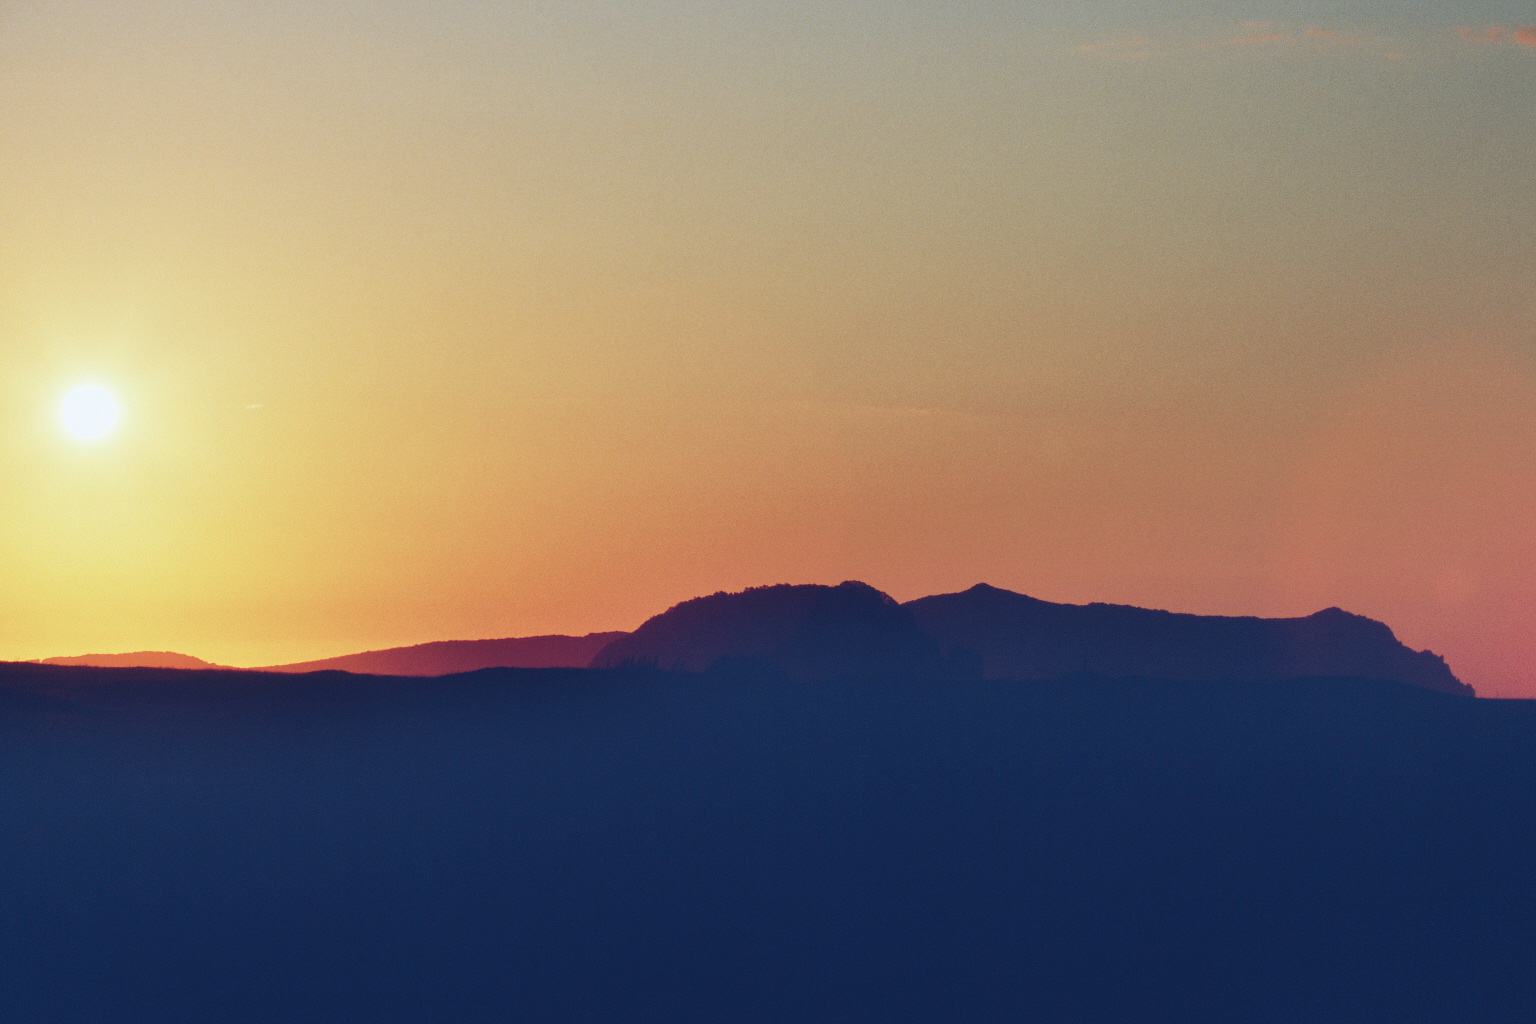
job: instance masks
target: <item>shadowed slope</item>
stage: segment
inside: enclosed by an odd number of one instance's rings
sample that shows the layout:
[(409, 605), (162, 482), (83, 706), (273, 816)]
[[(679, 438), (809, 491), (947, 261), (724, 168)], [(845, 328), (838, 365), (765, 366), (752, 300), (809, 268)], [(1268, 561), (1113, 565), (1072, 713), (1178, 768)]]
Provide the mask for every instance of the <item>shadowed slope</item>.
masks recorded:
[(770, 661), (791, 678), (808, 679), (853, 674), (918, 674), (938, 672), (943, 666), (937, 646), (894, 599), (865, 584), (849, 580), (835, 587), (816, 585), (783, 585), (752, 588), (737, 594), (720, 593), (686, 601), (647, 621), (636, 631), (609, 644), (592, 662), (593, 667), (613, 667), (628, 662), (652, 664), (663, 668), (701, 671), (723, 659)]
[(1442, 659), (1430, 652), (1415, 652), (1401, 644), (1385, 624), (1332, 607), (1304, 618), (1274, 619), (1190, 615), (1107, 604), (1072, 605), (1047, 602), (980, 583), (966, 592), (921, 598), (903, 605), (940, 644), (964, 646), (980, 655), (988, 678), (1044, 679), (1084, 671), (1116, 677), (1146, 676), (1172, 679), (1260, 681), (1326, 675), (1400, 681), (1433, 690), (1471, 695), (1473, 689), (1457, 679)]
[(407, 676), (436, 676), (489, 668), (545, 668), (586, 667), (597, 653), (610, 643), (627, 635), (621, 632), (603, 632), (578, 636), (553, 635), (519, 638), (434, 642), (406, 647), (366, 652), (327, 659), (261, 668), (253, 671), (300, 673), (318, 671), (342, 671), (364, 674)]

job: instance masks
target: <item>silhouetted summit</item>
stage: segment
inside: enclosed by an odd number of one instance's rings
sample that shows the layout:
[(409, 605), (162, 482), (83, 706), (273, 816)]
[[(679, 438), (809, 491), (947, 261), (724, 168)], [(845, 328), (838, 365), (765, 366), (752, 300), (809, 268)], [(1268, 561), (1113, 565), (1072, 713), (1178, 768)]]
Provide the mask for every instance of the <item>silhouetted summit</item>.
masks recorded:
[(1440, 657), (1428, 651), (1416, 652), (1400, 643), (1386, 624), (1333, 607), (1303, 618), (1274, 619), (1194, 615), (1098, 603), (1082, 606), (1047, 602), (980, 583), (966, 592), (926, 597), (904, 604), (922, 628), (943, 646), (959, 645), (979, 653), (986, 677), (1045, 680), (1073, 672), (1090, 672), (1111, 677), (1139, 676), (1165, 679), (1259, 681), (1320, 676), (1352, 677), (1402, 682), (1442, 692), (1472, 695), (1472, 688), (1458, 680)]
[(431, 642), (412, 646), (366, 652), (313, 661), (266, 667), (256, 671), (295, 673), (334, 670), (365, 674), (404, 676), (436, 676), (495, 667), (536, 668), (586, 667), (595, 655), (611, 642), (628, 634), (620, 632), (603, 632), (577, 636), (553, 635), (517, 638)]
[(666, 669), (701, 671), (722, 660), (769, 661), (794, 680), (850, 675), (932, 674), (944, 667), (937, 644), (921, 630), (909, 612), (887, 595), (863, 583), (850, 581), (837, 585), (780, 585), (751, 588), (739, 593), (720, 593), (686, 601), (648, 620), (634, 632), (611, 643), (593, 660), (592, 667), (610, 667), (628, 663), (647, 663)]

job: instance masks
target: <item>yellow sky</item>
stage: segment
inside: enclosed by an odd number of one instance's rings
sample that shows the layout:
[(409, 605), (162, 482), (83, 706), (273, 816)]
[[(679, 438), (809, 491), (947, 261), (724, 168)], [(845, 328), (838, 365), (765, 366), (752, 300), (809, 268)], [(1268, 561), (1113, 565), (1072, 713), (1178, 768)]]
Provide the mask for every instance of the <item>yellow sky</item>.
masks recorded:
[[(440, 4), (12, 3), (0, 15), (0, 658), (165, 647), (232, 664), (270, 663), (436, 639), (629, 628), (681, 598), (751, 584), (863, 579), (904, 599), (985, 581), (1051, 599), (1123, 601), (1199, 612), (1302, 614), (1333, 604), (1385, 619), (1411, 644), (1434, 647), (1483, 692), (1536, 692), (1531, 540), (1536, 192), (1536, 50), (1518, 40), (1519, 11), (1466, 10), (1454, 26), (1418, 10), (1398, 24), (1328, 21), (1295, 4), (1262, 25), (1129, 3), (1082, 16), (1050, 5), (869, 3), (828, 14), (809, 4), (573, 4), (559, 12), (454, 1)], [(125, 411), (114, 436), (86, 447), (58, 430), (57, 401), (83, 379), (113, 387)]]

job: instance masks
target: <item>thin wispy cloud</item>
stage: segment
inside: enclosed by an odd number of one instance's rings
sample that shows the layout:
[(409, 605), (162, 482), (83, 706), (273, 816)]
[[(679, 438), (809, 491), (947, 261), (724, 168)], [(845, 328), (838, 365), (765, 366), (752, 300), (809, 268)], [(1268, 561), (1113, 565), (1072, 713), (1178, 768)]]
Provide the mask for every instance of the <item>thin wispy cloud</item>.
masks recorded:
[(1107, 40), (1084, 44), (1075, 48), (1074, 52), (1082, 54), (1099, 54), (1119, 59), (1139, 59), (1151, 56), (1154, 44), (1151, 39), (1144, 37), (1134, 37), (1132, 38)]
[(1288, 33), (1268, 32), (1258, 32), (1238, 36), (1228, 39), (1225, 44), (1229, 46), (1249, 46), (1283, 44), (1295, 42), (1295, 38)]
[(1460, 39), (1469, 42), (1492, 43), (1500, 41), (1504, 36), (1507, 30), (1507, 26), (1495, 25), (1480, 29), (1467, 26), (1457, 26), (1453, 30)]
[(1165, 38), (1156, 42), (1144, 36), (1096, 40), (1073, 47), (1073, 52), (1082, 55), (1116, 59), (1157, 57), (1204, 53), (1233, 48), (1285, 51), (1297, 54), (1343, 48), (1374, 52), (1378, 56), (1395, 58), (1403, 56), (1392, 39), (1364, 31), (1303, 26), (1283, 22), (1253, 20), (1233, 24), (1224, 34), (1191, 34), (1183, 38)]
[(1357, 36), (1338, 31), (1309, 27), (1304, 34), (1307, 39), (1316, 41), (1333, 46), (1357, 46), (1364, 45), (1366, 40)]
[(1458, 26), (1452, 28), (1457, 37), (1464, 42), (1491, 45), (1511, 45), (1529, 48), (1536, 48), (1536, 26), (1521, 25), (1512, 27), (1505, 25), (1491, 25), (1486, 27)]
[[(1393, 37), (1346, 27), (1329, 28), (1274, 21), (1252, 20), (1232, 24), (1226, 32), (1163, 38), (1156, 42), (1145, 36), (1103, 39), (1076, 46), (1072, 51), (1081, 55), (1125, 60), (1219, 52), (1226, 49), (1276, 50), (1298, 55), (1335, 49), (1356, 51), (1366, 56), (1400, 59), (1412, 54), (1415, 42), (1432, 46), (1435, 34), (1444, 39), (1444, 29), (1414, 37)], [(1460, 41), (1480, 46), (1536, 49), (1536, 25), (1493, 24), (1480, 26), (1462, 25), (1449, 28)]]

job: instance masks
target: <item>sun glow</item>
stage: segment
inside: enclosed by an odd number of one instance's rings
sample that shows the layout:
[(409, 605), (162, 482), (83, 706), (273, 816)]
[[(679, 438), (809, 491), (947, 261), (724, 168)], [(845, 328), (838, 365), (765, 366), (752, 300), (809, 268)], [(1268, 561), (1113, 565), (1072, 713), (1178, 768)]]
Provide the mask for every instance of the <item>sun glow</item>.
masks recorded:
[(118, 402), (112, 393), (100, 385), (86, 384), (74, 387), (65, 396), (59, 408), (59, 417), (64, 428), (71, 436), (84, 441), (96, 441), (104, 438), (114, 431), (119, 421), (121, 410)]

